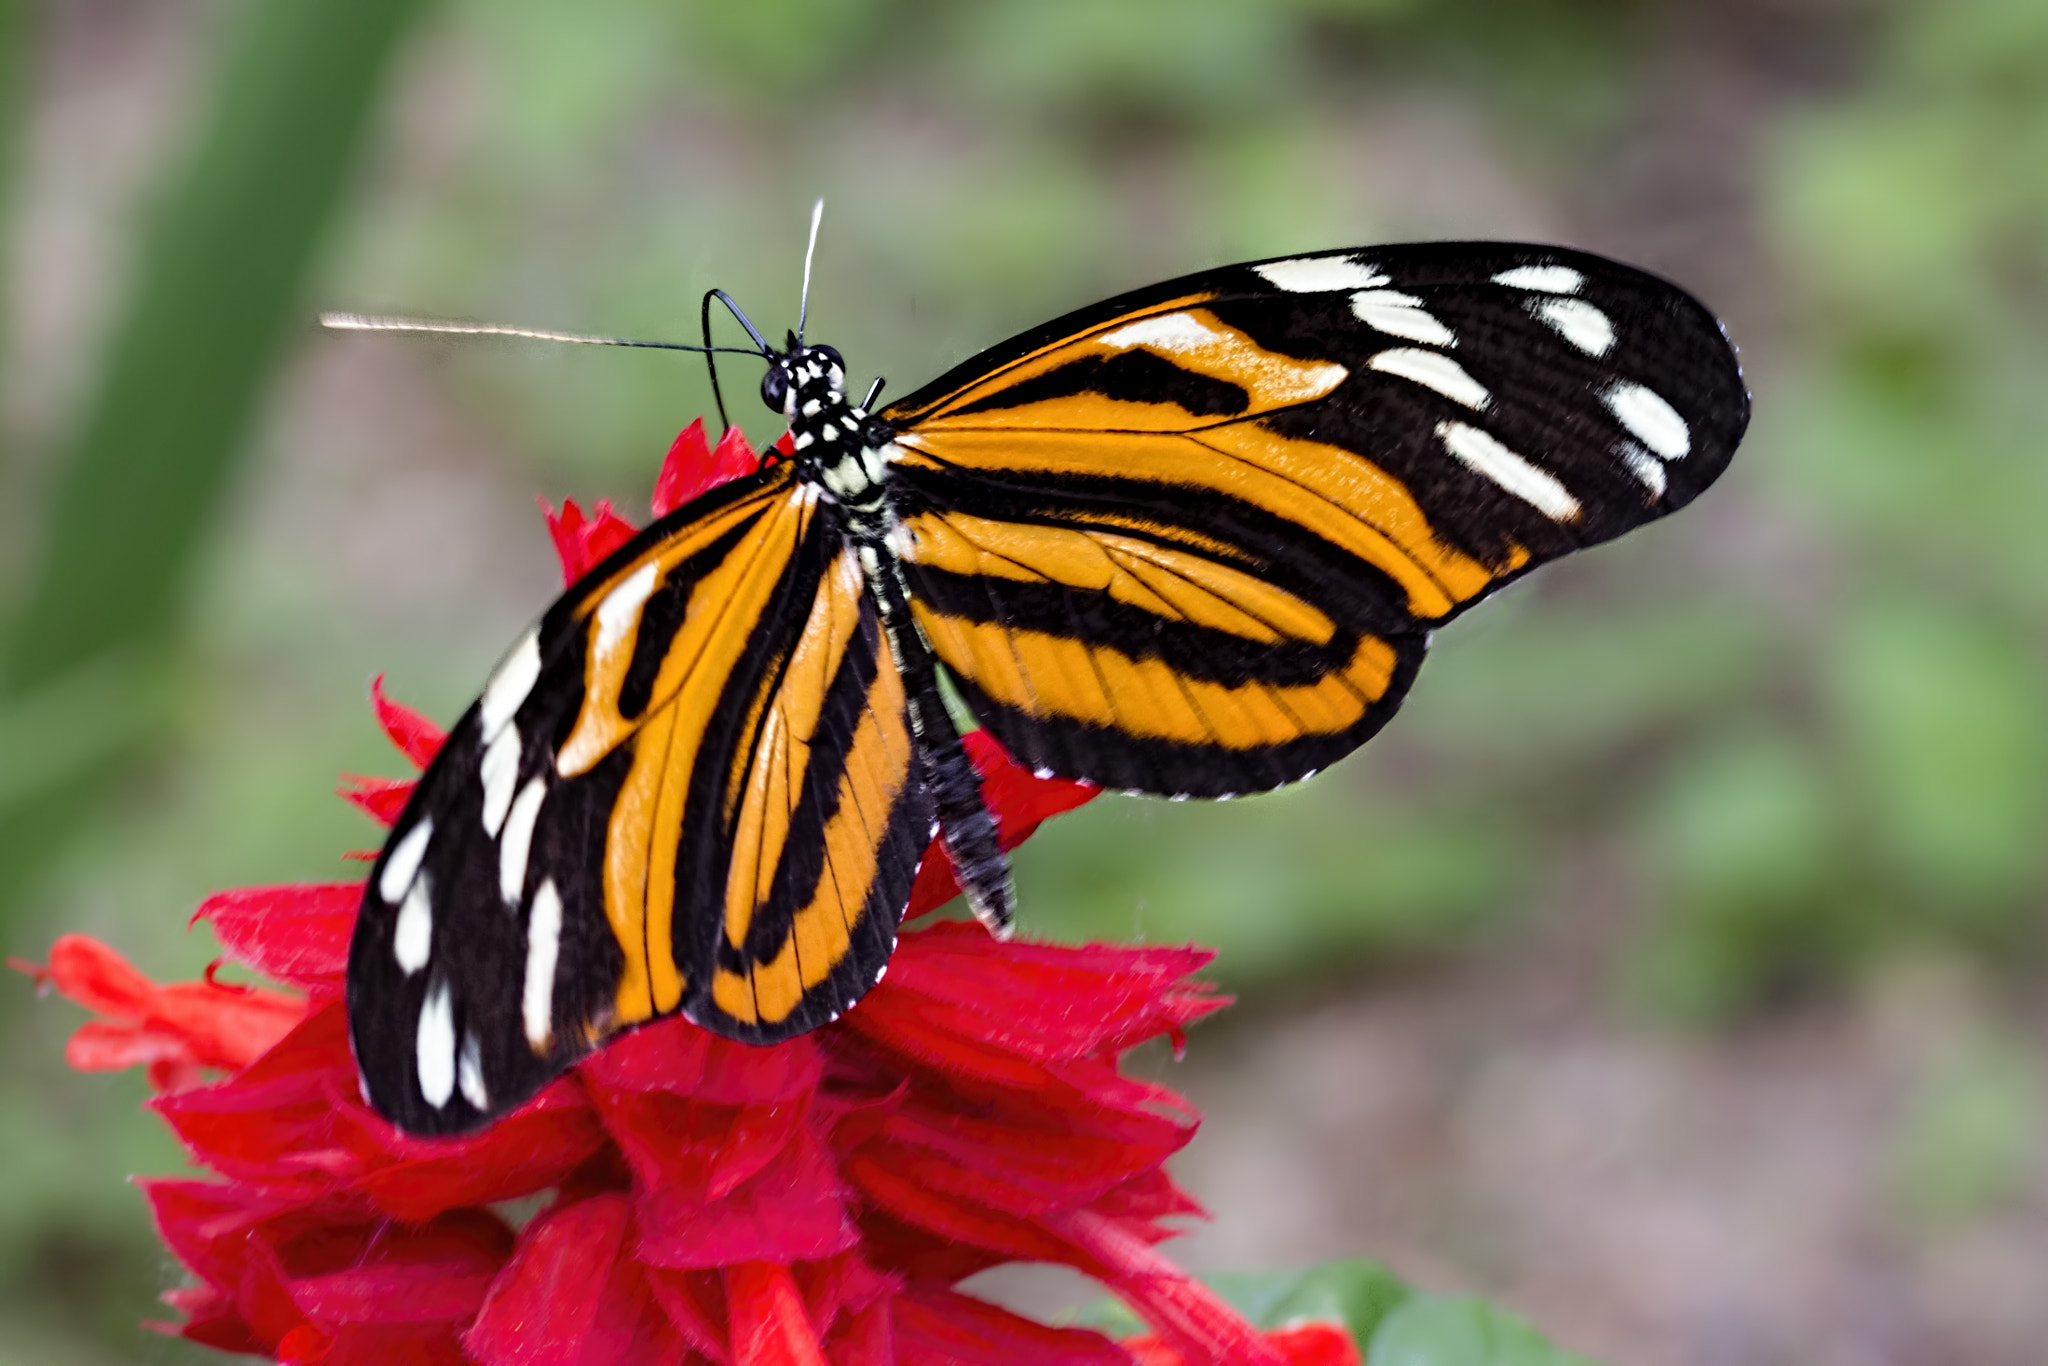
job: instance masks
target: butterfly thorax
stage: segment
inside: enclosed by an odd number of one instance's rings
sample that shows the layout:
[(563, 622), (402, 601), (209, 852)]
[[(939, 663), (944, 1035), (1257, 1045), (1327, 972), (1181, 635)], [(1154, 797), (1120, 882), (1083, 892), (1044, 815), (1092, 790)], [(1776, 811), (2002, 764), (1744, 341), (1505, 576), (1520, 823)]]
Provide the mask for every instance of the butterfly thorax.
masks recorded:
[[(845, 370), (837, 351), (827, 346), (798, 347), (776, 359), (764, 383), (764, 396), (789, 419), (798, 476), (856, 514), (882, 517), (886, 506), (882, 481), (891, 434), (889, 427), (849, 400), (845, 390)], [(782, 399), (778, 406), (772, 398), (779, 391)]]

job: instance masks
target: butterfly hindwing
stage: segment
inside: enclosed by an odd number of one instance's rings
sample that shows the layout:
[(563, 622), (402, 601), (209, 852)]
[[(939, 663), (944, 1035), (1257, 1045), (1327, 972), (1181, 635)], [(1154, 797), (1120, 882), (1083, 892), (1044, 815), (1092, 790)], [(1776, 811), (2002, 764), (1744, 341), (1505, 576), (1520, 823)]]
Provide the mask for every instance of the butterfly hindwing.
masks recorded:
[(353, 1043), (371, 1101), (409, 1131), (459, 1132), (511, 1108), (614, 1031), (680, 1010), (732, 1036), (768, 1041), (815, 1027), (856, 999), (882, 972), (932, 818), (913, 760), (901, 686), (843, 535), (812, 489), (779, 464), (723, 488), (649, 528), (572, 588), (514, 648), (428, 768), (370, 876), (350, 957), (349, 1002)]
[(1716, 320), (1680, 289), (1638, 271), (1563, 249), (1457, 242), (1318, 254), (1215, 270), (1099, 304), (996, 347), (884, 411), (903, 450), (889, 472), (919, 624), (979, 718), (1026, 764), (1126, 789), (1207, 796), (1273, 787), (1319, 769), (1369, 738), (1397, 708), (1434, 627), (1533, 566), (1681, 507), (1724, 468), (1747, 420), (1747, 395)]

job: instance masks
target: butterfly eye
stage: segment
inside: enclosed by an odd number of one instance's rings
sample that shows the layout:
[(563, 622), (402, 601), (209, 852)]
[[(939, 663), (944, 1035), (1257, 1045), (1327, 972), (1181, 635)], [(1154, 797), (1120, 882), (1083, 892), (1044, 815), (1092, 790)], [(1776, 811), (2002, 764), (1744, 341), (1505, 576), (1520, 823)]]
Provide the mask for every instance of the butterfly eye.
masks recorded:
[(839, 368), (843, 373), (844, 363), (841, 354), (833, 347), (821, 344), (808, 347), (809, 352), (829, 367)]
[(766, 406), (776, 412), (783, 412), (789, 385), (789, 372), (780, 364), (770, 365), (763, 377), (761, 385), (761, 395)]

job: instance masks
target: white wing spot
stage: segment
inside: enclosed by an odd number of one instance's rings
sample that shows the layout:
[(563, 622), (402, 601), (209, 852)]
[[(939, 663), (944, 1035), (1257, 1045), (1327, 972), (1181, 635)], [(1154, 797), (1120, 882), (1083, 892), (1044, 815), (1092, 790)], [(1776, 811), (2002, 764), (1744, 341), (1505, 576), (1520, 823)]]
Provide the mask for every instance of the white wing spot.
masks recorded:
[(655, 589), (660, 571), (658, 562), (649, 560), (610, 591), (596, 609), (597, 631), (592, 648), (593, 654), (602, 659), (615, 650), (637, 623), (642, 608)]
[(1199, 351), (1214, 346), (1223, 339), (1222, 335), (1187, 312), (1175, 312), (1137, 321), (1099, 338), (1102, 345), (1124, 349), (1142, 346), (1165, 352)]
[(1324, 256), (1275, 261), (1253, 267), (1254, 271), (1278, 289), (1289, 292), (1309, 293), (1332, 292), (1349, 289), (1367, 289), (1388, 283), (1388, 277), (1369, 264), (1359, 262), (1344, 256)]
[(489, 744), (522, 705), (539, 676), (541, 665), (537, 626), (526, 633), (501, 662), (487, 683), (479, 703), (479, 715), (484, 743)]
[(437, 1109), (444, 1107), (453, 1093), (456, 1081), (456, 1045), (452, 1000), (448, 983), (443, 979), (436, 979), (430, 985), (420, 1010), (416, 1040), (416, 1069), (419, 1088), (424, 1100)]
[(500, 845), (500, 890), (506, 905), (517, 906), (524, 884), (532, 836), (546, 791), (546, 781), (537, 775), (527, 783), (513, 803), (507, 819)]
[(381, 898), (388, 904), (397, 905), (409, 890), (418, 871), (431, 838), (433, 826), (432, 817), (423, 818), (392, 845), (379, 878), (378, 888)]
[(1528, 302), (1530, 311), (1566, 341), (1587, 355), (1597, 358), (1605, 356), (1614, 344), (1616, 334), (1612, 322), (1603, 311), (1583, 299), (1569, 298), (1547, 298)]
[(485, 750), (480, 765), (480, 776), (482, 788), (481, 821), (486, 833), (495, 839), (503, 823), (515, 790), (520, 766), (521, 742), (517, 725), (507, 724)]
[(1441, 422), (1435, 430), (1452, 456), (1508, 493), (1524, 501), (1554, 521), (1564, 522), (1580, 516), (1580, 502), (1555, 478), (1480, 429), (1460, 422)]
[(1604, 400), (1617, 419), (1653, 453), (1666, 461), (1684, 457), (1690, 450), (1689, 429), (1683, 417), (1662, 397), (1643, 385), (1627, 381), (1618, 381), (1605, 392)]
[(552, 1005), (563, 915), (563, 906), (554, 881), (550, 878), (543, 881), (534, 895), (529, 915), (527, 952), (522, 990), (522, 1022), (529, 1045), (536, 1053), (545, 1054), (552, 1042)]
[(1524, 265), (1501, 272), (1491, 277), (1494, 283), (1530, 291), (1558, 294), (1575, 294), (1584, 286), (1584, 276), (1570, 266), (1554, 265)]
[(432, 916), (428, 876), (415, 877), (400, 909), (394, 929), (393, 946), (394, 958), (404, 974), (409, 977), (425, 965), (430, 957), (432, 938)]
[(1486, 388), (1473, 378), (1454, 360), (1437, 352), (1408, 348), (1379, 352), (1368, 361), (1368, 368), (1414, 381), (1474, 410), (1483, 410), (1490, 405), (1491, 397)]
[(1423, 308), (1418, 297), (1398, 291), (1385, 289), (1361, 291), (1352, 295), (1351, 306), (1355, 317), (1380, 332), (1434, 346), (1452, 347), (1456, 345), (1455, 335), (1450, 329)]
[(1616, 451), (1625, 465), (1651, 493), (1653, 497), (1661, 498), (1667, 489), (1667, 476), (1664, 464), (1648, 451), (1633, 442), (1622, 442)]
[(489, 1097), (482, 1073), (480, 1037), (473, 1031), (465, 1031), (457, 1063), (457, 1074), (459, 1089), (470, 1105), (479, 1111), (488, 1111)]

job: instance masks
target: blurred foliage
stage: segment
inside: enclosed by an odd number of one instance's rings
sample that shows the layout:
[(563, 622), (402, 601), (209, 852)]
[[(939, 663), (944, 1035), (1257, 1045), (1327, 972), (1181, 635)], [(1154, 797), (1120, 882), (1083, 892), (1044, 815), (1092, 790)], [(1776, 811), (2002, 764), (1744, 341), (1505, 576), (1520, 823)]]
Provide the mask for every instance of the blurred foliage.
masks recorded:
[(1931, 1225), (1954, 1226), (1997, 1209), (2021, 1192), (2038, 1149), (2043, 1117), (2043, 1096), (2033, 1053), (2022, 1041), (1979, 1029), (1949, 1042), (1916, 1088), (1895, 1139), (1893, 1178), (1901, 1206), (1910, 1217)]
[(168, 666), (162, 655), (259, 400), (271, 376), (316, 243), (338, 199), (389, 54), (417, 8), (415, 0), (378, 0), (348, 7), (257, 6), (220, 72), (214, 110), (189, 163), (170, 188), (138, 260), (128, 306), (105, 360), (103, 377), (47, 497), (40, 565), (23, 591), (6, 644), (0, 725), (15, 739), (0, 831), (0, 923), (119, 759), (156, 728)]
[(1751, 675), (1744, 703), (1701, 718), (1690, 752), (1663, 775), (1646, 832), (1664, 877), (1663, 911), (1638, 948), (1634, 994), (1687, 1018), (1716, 1018), (1906, 944), (1972, 945), (2016, 966), (2037, 961), (2048, 808), (2048, 733), (2042, 627), (2048, 620), (2048, 545), (2036, 527), (2048, 482), (2048, 106), (2048, 8), (2027, 0), (1898, 7), (1854, 92), (1796, 113), (1777, 128), (1765, 166), (1763, 206), (1797, 304), (1794, 343), (1768, 390), (1750, 460), (1805, 549), (1778, 566), (1770, 604), (1778, 636)]
[[(1361, 1349), (1366, 1366), (1596, 1366), (1588, 1358), (1558, 1349), (1515, 1315), (1470, 1298), (1429, 1294), (1412, 1289), (1378, 1263), (1352, 1258), (1294, 1271), (1219, 1274), (1207, 1279), (1212, 1288), (1253, 1323), (1270, 1329), (1306, 1323), (1341, 1323)], [(1120, 1336), (1144, 1333), (1146, 1327), (1118, 1302), (1104, 1301), (1081, 1315), (1083, 1322)]]
[[(42, 576), (4, 586), (17, 620), (13, 699), (0, 717), (0, 841), (41, 867), (5, 947), (34, 957), (59, 925), (103, 933), (161, 976), (195, 972), (211, 952), (181, 921), (212, 886), (335, 875), (336, 853), (377, 836), (326, 790), (335, 770), (396, 771), (361, 702), (371, 672), (435, 715), (454, 715), (552, 582), (531, 493), (643, 504), (660, 451), (711, 399), (700, 370), (657, 356), (418, 344), (380, 373), (397, 384), (322, 407), (296, 392), (258, 421), (293, 309), (318, 303), (687, 337), (704, 287), (731, 289), (771, 332), (792, 321), (805, 208), (827, 197), (811, 328), (901, 392), (982, 344), (1114, 290), (1228, 259), (1397, 237), (1562, 235), (1678, 272), (1734, 315), (1758, 395), (1758, 427), (1723, 487), (1675, 522), (1542, 576), (1445, 632), (1403, 718), (1371, 749), (1308, 786), (1220, 807), (1105, 800), (1047, 827), (1018, 860), (1028, 931), (1211, 942), (1230, 989), (1281, 995), (1308, 974), (1339, 981), (1368, 959), (1515, 935), (1535, 910), (1621, 914), (1616, 996), (1662, 1022), (1727, 1022), (1932, 945), (2016, 975), (2037, 967), (2048, 811), (2048, 708), (2042, 707), (2048, 542), (2036, 532), (2048, 465), (2048, 8), (2033, 0), (1739, 7), (1795, 88), (1755, 114), (1754, 141), (1644, 169), (1638, 145), (1721, 6), (1612, 0), (1001, 0), (945, 7), (926, 0), (443, 1), (407, 51), (368, 176), (342, 196), (350, 142), (407, 3), (193, 7), (193, 27), (240, 54), (210, 58), (194, 158), (166, 185), (89, 393), (48, 475)], [(31, 1360), (163, 1359), (131, 1327), (149, 1293), (173, 1281), (114, 1172), (176, 1165), (128, 1082), (68, 1079), (54, 1061), (67, 1020), (0, 999), (9, 1163), (0, 1176), (0, 1312)], [(1992, 1045), (1932, 1071), (1900, 1126), (1901, 1201), (1935, 1221), (2003, 1197), (2039, 1108), (2014, 1048)], [(1697, 229), (1744, 268), (1693, 280), (1686, 250), (1635, 251), (1665, 216), (1690, 222), (1714, 153), (1734, 161), (1740, 209)], [(61, 840), (67, 775), (121, 775)], [(300, 374), (393, 341), (321, 341)], [(332, 535), (299, 517), (309, 502), (362, 523)], [(64, 1266), (103, 1267), (90, 1292), (57, 1293)], [(1590, 866), (1614, 907), (1577, 907)], [(733, 415), (772, 436), (749, 399)]]

